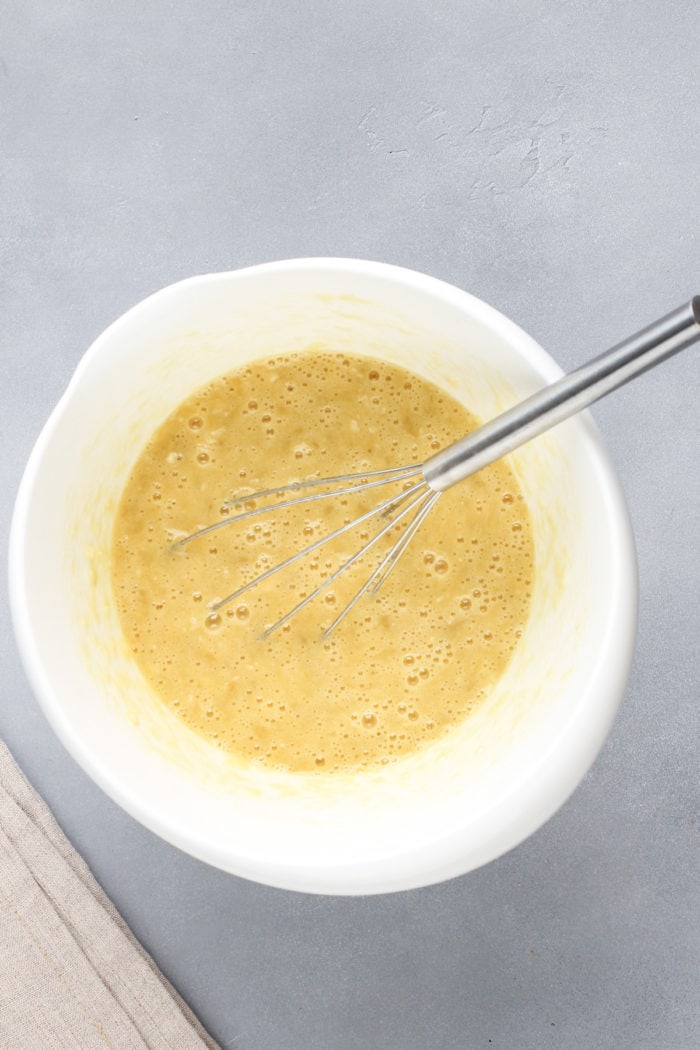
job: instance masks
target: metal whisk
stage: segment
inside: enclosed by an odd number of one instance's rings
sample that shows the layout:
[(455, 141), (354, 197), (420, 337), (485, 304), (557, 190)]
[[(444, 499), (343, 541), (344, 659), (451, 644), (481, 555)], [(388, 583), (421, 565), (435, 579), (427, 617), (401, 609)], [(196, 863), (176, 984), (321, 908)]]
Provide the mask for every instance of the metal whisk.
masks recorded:
[(376, 518), (381, 528), (328, 578), (264, 632), (263, 639), (286, 623), (386, 536), (398, 524), (408, 518), (406, 527), (359, 589), (323, 633), (327, 638), (367, 592), (377, 593), (442, 494), (447, 489), (573, 415), (615, 389), (700, 339), (700, 295), (692, 300), (556, 382), (548, 386), (423, 462), (400, 467), (295, 482), (285, 487), (261, 491), (228, 502), (236, 504), (260, 501), (318, 487), (327, 489), (255, 507), (189, 534), (172, 545), (174, 550), (223, 527), (318, 500), (334, 498), (395, 484), (402, 489), (360, 516), (315, 541), (210, 606), (214, 613), (262, 582), (345, 533)]

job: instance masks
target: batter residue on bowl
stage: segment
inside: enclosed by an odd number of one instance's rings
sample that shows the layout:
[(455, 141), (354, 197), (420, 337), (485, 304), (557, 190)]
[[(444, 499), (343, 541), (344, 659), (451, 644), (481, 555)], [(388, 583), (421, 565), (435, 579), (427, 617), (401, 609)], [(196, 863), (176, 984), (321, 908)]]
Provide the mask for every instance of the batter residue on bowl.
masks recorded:
[(346, 501), (319, 501), (278, 516), (265, 516), (215, 532), (173, 553), (172, 541), (230, 513), (225, 500), (299, 479), (419, 462), (479, 424), (457, 400), (420, 377), (378, 360), (311, 349), (304, 353), (266, 359), (221, 377), (193, 393), (158, 429), (138, 460), (126, 486), (115, 523), (112, 560), (113, 587), (123, 630), (134, 657), (154, 692), (193, 730), (239, 757), (286, 770), (329, 772), (389, 762), (421, 748), (470, 715), (504, 672), (528, 617), (533, 578), (533, 545), (528, 510), (512, 471), (500, 461), (444, 494), (377, 597), (365, 598), (325, 643), (320, 635), (376, 564), (371, 555), (270, 639), (259, 641), (260, 633), (342, 563), (368, 536), (361, 527), (245, 595), (243, 601), (212, 615), (209, 605), (276, 562), (368, 508), (377, 496), (362, 494)]

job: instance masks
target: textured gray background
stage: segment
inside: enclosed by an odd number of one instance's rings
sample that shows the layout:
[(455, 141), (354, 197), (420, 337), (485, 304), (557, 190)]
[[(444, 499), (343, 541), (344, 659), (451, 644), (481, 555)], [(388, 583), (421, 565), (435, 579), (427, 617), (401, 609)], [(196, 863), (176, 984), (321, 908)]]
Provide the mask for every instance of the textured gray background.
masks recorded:
[[(3, 0), (0, 11), (0, 210), (1, 526), (6, 533), (19, 475), (33, 442), (86, 346), (117, 315), (151, 291), (186, 275), (301, 254), (352, 255), (405, 264), (459, 284), (511, 315), (569, 368), (700, 290), (700, 37), (697, 0), (431, 0), (276, 0), (118, 0)], [(80, 771), (51, 734), (27, 686), (3, 607), (0, 732), (140, 938), (223, 1046), (237, 1050), (539, 1050), (667, 1050), (699, 1046), (698, 786), (700, 352), (697, 347), (601, 404), (595, 413), (620, 472), (637, 536), (641, 582), (641, 620), (634, 672), (612, 736), (581, 788), (550, 823), (512, 853), (472, 875), (425, 890), (370, 899), (332, 899), (284, 893), (237, 880), (178, 853), (122, 814)]]

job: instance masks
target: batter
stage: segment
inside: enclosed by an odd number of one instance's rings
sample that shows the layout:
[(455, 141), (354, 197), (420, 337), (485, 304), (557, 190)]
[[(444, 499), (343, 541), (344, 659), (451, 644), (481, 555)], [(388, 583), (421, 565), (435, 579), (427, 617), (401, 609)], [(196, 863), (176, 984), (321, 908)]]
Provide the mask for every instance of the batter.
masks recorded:
[(174, 540), (234, 512), (224, 501), (297, 479), (374, 469), (420, 461), (477, 426), (479, 421), (443, 390), (400, 368), (377, 360), (311, 349), (304, 353), (266, 359), (219, 378), (193, 393), (158, 429), (138, 460), (126, 486), (115, 523), (112, 562), (113, 587), (123, 629), (133, 655), (156, 694), (193, 730), (241, 759), (291, 771), (327, 773), (387, 763), (427, 745), (470, 714), (504, 672), (527, 620), (533, 579), (533, 544), (527, 507), (511, 470), (501, 461), (444, 493), (376, 598), (366, 596), (325, 643), (320, 635), (377, 564), (377, 548), (281, 630), (262, 642), (259, 634), (314, 588), (369, 538), (362, 526), (214, 614), (208, 606), (249, 579), (376, 503), (376, 494), (307, 504), (305, 508), (224, 528), (173, 552)]

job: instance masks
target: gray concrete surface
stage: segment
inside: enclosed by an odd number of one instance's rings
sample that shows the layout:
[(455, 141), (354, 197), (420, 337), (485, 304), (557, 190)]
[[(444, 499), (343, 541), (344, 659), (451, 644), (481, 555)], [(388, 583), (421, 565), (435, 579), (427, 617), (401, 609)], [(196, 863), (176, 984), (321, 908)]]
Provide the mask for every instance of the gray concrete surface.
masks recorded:
[[(499, 0), (310, 0), (188, 0), (5, 0), (0, 9), (0, 323), (2, 530), (6, 535), (16, 486), (32, 444), (86, 346), (115, 316), (151, 291), (186, 275), (290, 256), (324, 254), (363, 256), (411, 266), (465, 287), (516, 319), (568, 368), (700, 290), (700, 31), (695, 0)], [(76, 767), (49, 730), (26, 683), (3, 602), (0, 732), (146, 947), (225, 1048), (240, 1050), (689, 1050), (700, 1045), (698, 857), (700, 490), (700, 350), (696, 348), (605, 401), (595, 412), (622, 479), (637, 536), (641, 583), (641, 619), (634, 672), (610, 740), (580, 789), (554, 819), (517, 850), (474, 874), (421, 891), (370, 899), (325, 899), (270, 890), (223, 874), (177, 852), (123, 815)]]

